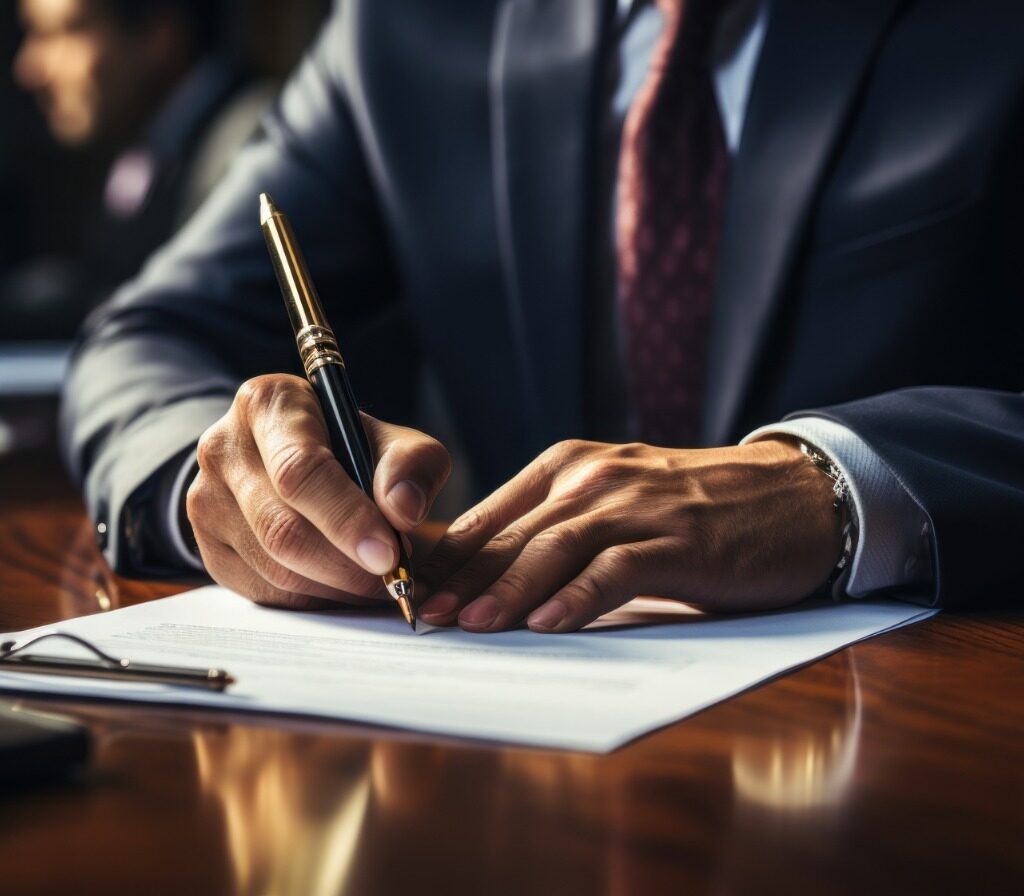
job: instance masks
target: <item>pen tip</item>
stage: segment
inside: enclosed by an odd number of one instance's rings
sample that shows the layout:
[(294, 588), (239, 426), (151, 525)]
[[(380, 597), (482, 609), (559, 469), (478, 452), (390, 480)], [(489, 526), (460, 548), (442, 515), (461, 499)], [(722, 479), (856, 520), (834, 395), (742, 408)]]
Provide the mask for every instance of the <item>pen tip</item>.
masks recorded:
[(409, 572), (407, 559), (403, 561), (394, 572), (383, 577), (388, 592), (398, 605), (405, 620), (415, 630), (415, 617), (412, 606), (412, 601), (414, 589), (414, 582)]
[(271, 196), (267, 192), (262, 192), (259, 197), (260, 207), (260, 220), (261, 226), (267, 222), (273, 214), (277, 212), (276, 206)]
[(416, 629), (416, 619), (412, 609), (411, 602), (407, 596), (403, 595), (398, 598), (397, 602), (401, 611), (403, 616), (414, 632)]

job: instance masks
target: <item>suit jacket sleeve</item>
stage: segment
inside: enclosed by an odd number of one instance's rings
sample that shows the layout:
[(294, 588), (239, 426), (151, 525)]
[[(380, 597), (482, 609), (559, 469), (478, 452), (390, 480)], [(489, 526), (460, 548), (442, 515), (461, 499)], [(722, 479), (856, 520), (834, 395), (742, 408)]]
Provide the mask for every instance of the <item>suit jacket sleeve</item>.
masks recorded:
[[(277, 371), (299, 372), (297, 354), (258, 223), (258, 193), (268, 190), (289, 214), (337, 329), (357, 344), (364, 329), (397, 313), (390, 261), (378, 206), (337, 69), (343, 62), (337, 14), (329, 23), (263, 123), (261, 134), (240, 153), (227, 176), (183, 230), (148, 262), (141, 274), (89, 319), (78, 341), (66, 383), (61, 417), (62, 445), (69, 467), (80, 482), (108, 560), (118, 572), (152, 571), (140, 555), (145, 501), (139, 501), (164, 465), (181, 454), (228, 409), (239, 383), (254, 375)], [(366, 378), (378, 385), (371, 370)]]
[(932, 536), (934, 591), (924, 597), (927, 602), (949, 608), (1018, 603), (1021, 574), (1020, 544), (1024, 533), (1024, 396), (1010, 392), (948, 387), (923, 387), (900, 390), (809, 413), (839, 422), (858, 434), (880, 457), (929, 517)]

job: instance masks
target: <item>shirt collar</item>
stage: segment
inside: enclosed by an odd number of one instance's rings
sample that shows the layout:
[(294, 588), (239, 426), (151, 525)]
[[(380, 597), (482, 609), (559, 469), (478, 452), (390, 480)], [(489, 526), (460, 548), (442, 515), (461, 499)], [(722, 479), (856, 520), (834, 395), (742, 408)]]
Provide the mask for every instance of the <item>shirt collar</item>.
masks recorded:
[[(712, 54), (716, 64), (731, 57), (740, 45), (744, 36), (750, 31), (759, 15), (768, 8), (769, 0), (733, 0), (728, 10), (724, 14), (718, 28)], [(616, 0), (617, 6), (616, 21), (619, 27), (625, 27), (633, 16), (643, 7), (653, 5), (656, 0)]]

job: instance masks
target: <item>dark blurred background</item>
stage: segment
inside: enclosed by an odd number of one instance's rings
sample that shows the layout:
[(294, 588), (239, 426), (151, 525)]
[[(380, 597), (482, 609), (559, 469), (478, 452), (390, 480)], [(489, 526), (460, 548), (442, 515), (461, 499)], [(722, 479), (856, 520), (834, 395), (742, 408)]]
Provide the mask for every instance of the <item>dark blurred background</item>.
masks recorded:
[(0, 203), (0, 453), (52, 441), (55, 400), (70, 339), (85, 315), (141, 264), (191, 214), (245, 140), (329, 12), (330, 0), (15, 0), (0, 5)]

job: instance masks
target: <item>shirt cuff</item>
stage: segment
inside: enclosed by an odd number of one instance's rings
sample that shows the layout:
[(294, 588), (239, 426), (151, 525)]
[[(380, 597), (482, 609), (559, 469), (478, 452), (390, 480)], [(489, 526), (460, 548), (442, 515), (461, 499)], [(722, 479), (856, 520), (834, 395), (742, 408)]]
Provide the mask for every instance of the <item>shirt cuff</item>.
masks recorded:
[(915, 590), (931, 580), (931, 530), (928, 516), (873, 449), (848, 427), (828, 419), (806, 416), (759, 428), (744, 438), (742, 443), (777, 435), (788, 435), (809, 443), (830, 458), (842, 472), (849, 485), (857, 520), (858, 539), (845, 590), (850, 597), (863, 597), (878, 591), (914, 586)]
[(197, 453), (194, 448), (186, 455), (177, 470), (172, 469), (175, 477), (171, 485), (165, 507), (160, 510), (164, 515), (165, 529), (172, 548), (177, 558), (191, 568), (202, 571), (204, 567), (200, 556), (194, 549), (190, 548), (182, 531), (179, 513), (186, 490), (193, 479), (197, 464)]

